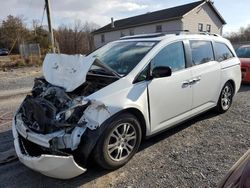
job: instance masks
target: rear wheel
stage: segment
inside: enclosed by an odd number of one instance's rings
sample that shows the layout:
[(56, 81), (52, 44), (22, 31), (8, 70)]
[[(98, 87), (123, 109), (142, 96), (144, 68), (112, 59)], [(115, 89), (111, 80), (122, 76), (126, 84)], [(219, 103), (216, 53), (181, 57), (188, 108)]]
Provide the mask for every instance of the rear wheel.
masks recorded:
[(94, 150), (95, 161), (101, 166), (106, 169), (115, 169), (120, 167), (127, 163), (133, 156), (137, 151), (139, 147), (141, 140), (142, 135), (140, 125), (138, 121), (134, 115), (127, 113), (125, 113), (118, 116), (112, 120), (103, 133), (98, 141), (96, 146)]
[(231, 106), (233, 98), (234, 92), (234, 90), (232, 84), (229, 82), (227, 82), (224, 86), (221, 92), (220, 97), (218, 101), (217, 106), (216, 108), (219, 113), (223, 113), (227, 111)]

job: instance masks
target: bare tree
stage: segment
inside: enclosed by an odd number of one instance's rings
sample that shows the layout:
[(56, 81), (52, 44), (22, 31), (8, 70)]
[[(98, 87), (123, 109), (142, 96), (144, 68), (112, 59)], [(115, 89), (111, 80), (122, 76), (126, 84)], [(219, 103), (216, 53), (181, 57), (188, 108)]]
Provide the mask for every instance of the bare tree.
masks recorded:
[(30, 34), (29, 30), (25, 27), (23, 19), (23, 17), (19, 16), (20, 17), (15, 17), (11, 15), (9, 15), (2, 23), (0, 30), (0, 36), (1, 46), (9, 49), (13, 48), (13, 51), (17, 53), (19, 44), (23, 42), (26, 38), (28, 38)]
[(84, 54), (88, 53), (93, 50), (93, 39), (91, 35), (91, 32), (98, 27), (96, 24), (87, 22), (83, 23), (79, 20), (75, 20), (73, 27), (69, 26), (61, 25), (56, 32), (56, 35), (55, 35), (60, 47), (60, 51), (63, 53), (72, 54)]
[[(1, 23), (0, 28), (0, 48), (6, 48), (10, 49), (13, 47), (13, 53), (19, 53), (19, 45), (22, 43), (39, 43), (43, 54), (48, 52), (49, 48), (49, 34), (47, 30), (40, 26), (38, 20), (33, 20), (32, 24), (33, 28), (29, 29), (25, 26), (25, 22), (22, 16), (17, 17), (10, 15)], [(58, 27), (59, 28), (54, 30), (56, 41), (59, 44), (60, 52), (68, 54), (86, 54), (93, 50), (93, 38), (91, 32), (99, 27), (99, 26), (91, 22), (83, 22), (79, 20), (75, 20), (72, 25), (62, 25)]]
[(241, 27), (238, 32), (234, 32), (230, 33), (227, 37), (231, 42), (236, 43), (250, 41), (250, 24), (249, 26), (245, 27), (247, 28)]

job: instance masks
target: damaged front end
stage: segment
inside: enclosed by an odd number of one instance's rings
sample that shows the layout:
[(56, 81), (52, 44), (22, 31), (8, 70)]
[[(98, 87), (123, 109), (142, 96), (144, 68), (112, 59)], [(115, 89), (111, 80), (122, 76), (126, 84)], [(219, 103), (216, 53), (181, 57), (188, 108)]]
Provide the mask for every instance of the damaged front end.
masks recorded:
[(18, 156), (21, 162), (27, 166), (48, 176), (57, 178), (66, 179), (80, 175), (86, 171), (85, 167), (87, 158), (99, 136), (95, 138), (94, 134), (100, 135), (99, 128), (101, 123), (110, 117), (111, 115), (107, 107), (101, 103), (93, 100), (89, 100), (85, 97), (99, 90), (117, 80), (117, 78), (108, 76), (107, 77), (93, 74), (88, 74), (85, 81), (72, 91), (67, 92), (67, 88), (53, 85), (44, 78), (39, 78), (35, 79), (35, 83), (33, 88), (31, 94), (26, 97), (16, 113), (13, 122), (13, 131), (15, 147)]

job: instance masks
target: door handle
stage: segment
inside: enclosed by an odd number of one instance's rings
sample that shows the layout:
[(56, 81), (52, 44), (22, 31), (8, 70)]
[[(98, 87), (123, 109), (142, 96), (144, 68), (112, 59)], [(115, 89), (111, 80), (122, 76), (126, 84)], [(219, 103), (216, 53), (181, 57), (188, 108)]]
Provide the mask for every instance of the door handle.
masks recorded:
[(196, 80), (194, 79), (190, 80), (189, 81), (189, 85), (192, 85), (196, 83)]
[(194, 78), (193, 81), (195, 83), (199, 82), (201, 79), (201, 77), (196, 77), (198, 78)]
[(184, 81), (182, 84), (182, 88), (185, 88), (189, 86), (190, 82), (188, 81)]

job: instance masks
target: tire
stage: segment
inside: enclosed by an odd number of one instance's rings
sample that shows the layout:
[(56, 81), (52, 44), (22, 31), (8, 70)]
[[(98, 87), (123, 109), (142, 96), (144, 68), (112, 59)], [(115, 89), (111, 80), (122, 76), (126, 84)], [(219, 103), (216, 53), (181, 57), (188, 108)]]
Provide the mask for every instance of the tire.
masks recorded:
[(102, 126), (107, 126), (102, 134), (99, 139), (94, 149), (94, 157), (96, 162), (103, 168), (111, 170), (116, 169), (126, 164), (134, 155), (138, 150), (142, 137), (142, 133), (140, 125), (136, 117), (129, 113), (123, 113), (118, 116), (113, 118), (109, 123)]
[(217, 112), (222, 113), (226, 113), (224, 112), (228, 111), (231, 106), (233, 99), (234, 93), (234, 89), (231, 83), (229, 82), (227, 82), (222, 89), (216, 108)]

